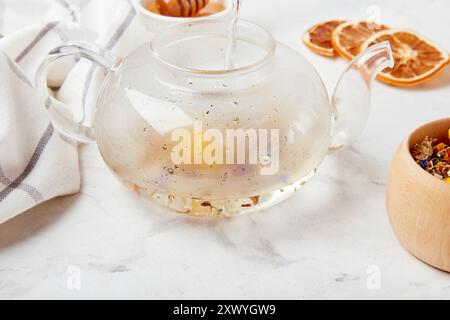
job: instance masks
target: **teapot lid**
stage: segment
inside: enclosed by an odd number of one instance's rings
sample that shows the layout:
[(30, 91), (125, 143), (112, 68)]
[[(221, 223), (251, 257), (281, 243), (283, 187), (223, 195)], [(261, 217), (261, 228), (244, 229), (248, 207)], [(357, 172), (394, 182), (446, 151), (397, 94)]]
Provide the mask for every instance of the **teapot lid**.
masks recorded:
[[(225, 20), (199, 20), (172, 25), (165, 28), (155, 35), (150, 43), (150, 52), (158, 62), (174, 70), (181, 72), (208, 75), (226, 75), (245, 72), (256, 69), (267, 63), (274, 54), (276, 49), (276, 42), (272, 35), (265, 29), (254, 24), (242, 21), (237, 22), (235, 39), (229, 39), (229, 33), (230, 23)], [(228, 67), (226, 62), (230, 41), (234, 41), (233, 67)]]

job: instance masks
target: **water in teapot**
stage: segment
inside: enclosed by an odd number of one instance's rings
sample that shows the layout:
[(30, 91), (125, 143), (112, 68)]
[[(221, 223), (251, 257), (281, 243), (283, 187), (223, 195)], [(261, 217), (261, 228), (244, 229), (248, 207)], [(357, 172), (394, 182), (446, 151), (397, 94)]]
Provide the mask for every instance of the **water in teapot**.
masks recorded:
[[(305, 81), (305, 73), (315, 72), (303, 59), (278, 59), (273, 56), (272, 39), (254, 39), (236, 27), (236, 21), (232, 19), (227, 30), (219, 32), (207, 24), (194, 33), (190, 30), (177, 29), (153, 41), (152, 48), (158, 58), (154, 63), (142, 65), (143, 59), (148, 59), (146, 50), (135, 51), (125, 62), (127, 71), (118, 79), (109, 83), (136, 83), (125, 88), (125, 94), (114, 97), (104, 96), (96, 114), (96, 132), (98, 145), (106, 164), (135, 192), (180, 212), (202, 215), (233, 215), (265, 207), (286, 197), (303, 183), (318, 166), (326, 153), (330, 142), (330, 125), (329, 106), (326, 97), (315, 96), (311, 105), (305, 105), (310, 96), (324, 89), (320, 81), (309, 81), (297, 90), (291, 88)], [(281, 45), (276, 51), (291, 50)], [(304, 70), (298, 73), (285, 71), (293, 69)], [(135, 78), (145, 74), (147, 79)], [(152, 95), (147, 94), (151, 87)]]

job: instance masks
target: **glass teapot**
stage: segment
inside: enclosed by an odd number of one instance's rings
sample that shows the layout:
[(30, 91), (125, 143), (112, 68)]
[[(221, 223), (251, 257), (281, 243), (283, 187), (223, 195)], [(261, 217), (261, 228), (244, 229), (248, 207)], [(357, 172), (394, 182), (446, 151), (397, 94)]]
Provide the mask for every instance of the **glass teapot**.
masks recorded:
[(354, 59), (340, 78), (330, 102), (323, 84), (315, 69), (299, 53), (276, 41), (266, 30), (247, 22), (238, 22), (233, 67), (228, 69), (225, 65), (228, 45), (228, 22), (219, 20), (198, 20), (167, 27), (154, 36), (151, 42), (137, 49), (125, 58), (115, 58), (103, 49), (92, 44), (73, 42), (62, 45), (52, 50), (39, 69), (36, 81), (43, 102), (54, 98), (49, 95), (46, 83), (46, 69), (50, 63), (64, 56), (76, 55), (92, 60), (107, 71), (97, 102), (94, 126), (76, 122), (61, 103), (55, 103), (46, 110), (54, 126), (63, 134), (82, 142), (96, 142), (106, 164), (134, 192), (161, 205), (181, 213), (206, 216), (231, 216), (268, 207), (287, 197), (303, 185), (313, 174), (326, 155), (348, 143), (362, 131), (368, 116), (371, 82), (382, 69), (393, 66), (393, 59), (389, 43), (381, 43), (369, 48)]

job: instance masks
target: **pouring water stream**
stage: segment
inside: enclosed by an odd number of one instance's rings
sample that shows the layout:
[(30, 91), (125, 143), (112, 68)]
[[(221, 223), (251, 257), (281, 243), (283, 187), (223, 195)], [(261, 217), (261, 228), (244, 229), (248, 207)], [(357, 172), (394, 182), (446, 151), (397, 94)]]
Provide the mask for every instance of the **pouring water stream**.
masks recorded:
[(241, 2), (241, 0), (233, 0), (233, 4), (232, 13), (229, 25), (228, 36), (228, 41), (226, 55), (226, 62), (225, 69), (232, 69), (234, 66), (234, 58), (236, 46), (237, 23), (239, 17), (239, 13)]

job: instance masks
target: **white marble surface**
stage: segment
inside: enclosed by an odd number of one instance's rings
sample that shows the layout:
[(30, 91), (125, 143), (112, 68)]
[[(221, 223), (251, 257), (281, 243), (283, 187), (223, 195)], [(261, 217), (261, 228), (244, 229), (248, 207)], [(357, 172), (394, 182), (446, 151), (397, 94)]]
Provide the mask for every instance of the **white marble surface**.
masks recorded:
[[(385, 188), (389, 162), (396, 146), (407, 133), (423, 122), (450, 115), (450, 67), (435, 80), (415, 89), (398, 89), (378, 83), (374, 86), (372, 115), (363, 136), (353, 146), (325, 160), (318, 173), (303, 189), (285, 202), (263, 212), (227, 220), (205, 220), (180, 216), (141, 202), (127, 191), (106, 169), (94, 145), (82, 147), (80, 161), (83, 184), (80, 193), (50, 201), (0, 226), (0, 298), (156, 298), (229, 299), (284, 298), (289, 299), (324, 298), (450, 298), (450, 275), (423, 264), (404, 250), (394, 236), (388, 222), (385, 207)], [(344, 1), (244, 0), (243, 16), (270, 29), (277, 38), (303, 53), (316, 67), (330, 89), (346, 64), (343, 59), (330, 60), (311, 53), (300, 42), (301, 33), (310, 25), (326, 18), (367, 18), (369, 5), (377, 5), (383, 21), (391, 25), (414, 28), (450, 49), (448, 21), (450, 2), (444, 0), (410, 1)], [(80, 269), (80, 290), (67, 286), (69, 265)], [(380, 288), (371, 291), (367, 284), (373, 264), (379, 268), (381, 277)]]

